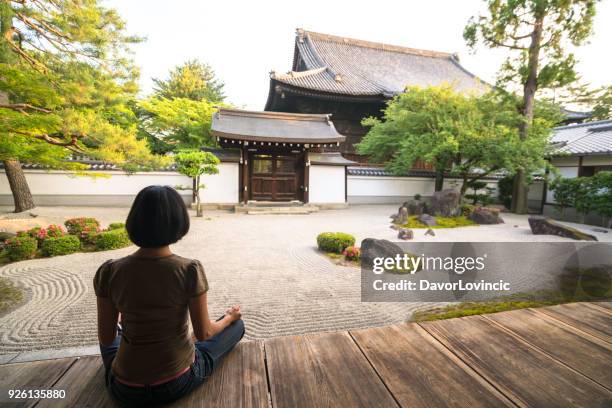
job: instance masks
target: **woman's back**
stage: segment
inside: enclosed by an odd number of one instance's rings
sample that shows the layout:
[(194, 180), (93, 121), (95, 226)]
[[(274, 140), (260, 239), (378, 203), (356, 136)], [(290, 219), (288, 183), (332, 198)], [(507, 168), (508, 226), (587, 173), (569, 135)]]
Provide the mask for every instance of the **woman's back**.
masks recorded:
[(194, 362), (194, 349), (189, 332), (189, 299), (204, 293), (209, 289), (202, 266), (199, 261), (184, 258), (174, 254), (159, 258), (139, 257), (132, 255), (116, 260), (107, 262), (100, 267), (94, 280), (94, 287), (98, 297), (108, 297), (117, 310), (121, 313), (123, 330), (121, 345), (112, 366), (113, 371), (120, 379), (130, 382), (144, 384), (172, 376)]

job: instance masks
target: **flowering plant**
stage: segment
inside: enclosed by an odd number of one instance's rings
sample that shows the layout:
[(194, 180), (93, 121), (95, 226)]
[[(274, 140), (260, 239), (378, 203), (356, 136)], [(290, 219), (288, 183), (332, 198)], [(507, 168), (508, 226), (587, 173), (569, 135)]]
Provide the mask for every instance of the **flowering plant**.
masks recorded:
[(65, 235), (65, 231), (60, 225), (52, 224), (47, 227), (46, 232), (46, 236), (48, 237), (55, 238), (60, 237)]
[(346, 260), (353, 261), (359, 261), (361, 256), (360, 247), (350, 246), (343, 251), (343, 254)]

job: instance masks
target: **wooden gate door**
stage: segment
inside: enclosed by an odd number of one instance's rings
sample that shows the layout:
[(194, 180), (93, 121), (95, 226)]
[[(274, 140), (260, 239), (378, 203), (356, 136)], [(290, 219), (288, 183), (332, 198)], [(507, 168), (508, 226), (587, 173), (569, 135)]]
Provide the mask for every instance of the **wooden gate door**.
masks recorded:
[(301, 179), (302, 179), (303, 155), (276, 153), (252, 153), (250, 160), (250, 199), (261, 201), (284, 201), (301, 200), (303, 188)]

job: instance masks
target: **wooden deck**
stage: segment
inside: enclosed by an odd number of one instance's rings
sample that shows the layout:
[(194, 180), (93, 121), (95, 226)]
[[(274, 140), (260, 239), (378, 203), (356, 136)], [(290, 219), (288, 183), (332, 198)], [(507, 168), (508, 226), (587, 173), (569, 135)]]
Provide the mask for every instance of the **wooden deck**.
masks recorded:
[[(243, 342), (226, 360), (202, 388), (171, 407), (432, 407), (444, 406), (465, 407), (536, 406), (612, 407), (612, 303), (577, 303), (538, 309), (529, 309), (426, 323), (415, 323), (352, 331), (274, 338), (259, 342)], [(5, 404), (7, 389), (62, 389), (67, 392), (64, 400), (28, 400), (6, 406), (69, 407), (99, 407), (114, 406), (103, 387), (103, 374), (100, 357), (83, 357), (0, 365), (1, 405)]]

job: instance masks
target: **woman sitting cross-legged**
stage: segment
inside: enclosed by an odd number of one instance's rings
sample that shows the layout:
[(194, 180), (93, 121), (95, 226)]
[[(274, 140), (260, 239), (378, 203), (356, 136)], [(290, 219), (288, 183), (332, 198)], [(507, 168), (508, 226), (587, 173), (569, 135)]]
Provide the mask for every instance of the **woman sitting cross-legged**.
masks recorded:
[[(197, 388), (213, 371), (221, 360), (244, 336), (244, 326), (239, 305), (231, 308), (217, 322), (209, 319), (207, 300), (208, 283), (201, 263), (197, 260), (184, 258), (171, 252), (169, 245), (175, 243), (187, 234), (190, 225), (188, 211), (181, 197), (174, 189), (164, 186), (148, 186), (138, 193), (127, 218), (126, 227), (131, 241), (141, 248), (132, 254), (119, 259), (106, 261), (97, 271), (94, 281), (98, 312), (98, 333), (102, 358), (106, 371), (106, 384), (112, 396), (126, 406), (155, 406), (173, 401)], [(191, 318), (195, 339), (190, 335), (188, 318)]]

